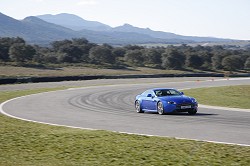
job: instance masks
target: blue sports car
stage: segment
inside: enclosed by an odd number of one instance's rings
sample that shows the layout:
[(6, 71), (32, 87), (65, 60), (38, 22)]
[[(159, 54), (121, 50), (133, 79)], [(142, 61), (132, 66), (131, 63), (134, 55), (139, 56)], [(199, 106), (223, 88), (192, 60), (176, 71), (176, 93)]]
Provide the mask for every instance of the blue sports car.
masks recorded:
[(193, 115), (197, 113), (198, 107), (198, 103), (195, 98), (185, 96), (183, 92), (180, 92), (175, 89), (161, 88), (156, 88), (158, 89), (153, 89), (147, 90), (141, 94), (136, 96), (135, 105), (136, 110), (138, 113), (149, 112), (157, 112), (161, 115), (168, 113), (181, 112), (187, 112), (191, 115)]

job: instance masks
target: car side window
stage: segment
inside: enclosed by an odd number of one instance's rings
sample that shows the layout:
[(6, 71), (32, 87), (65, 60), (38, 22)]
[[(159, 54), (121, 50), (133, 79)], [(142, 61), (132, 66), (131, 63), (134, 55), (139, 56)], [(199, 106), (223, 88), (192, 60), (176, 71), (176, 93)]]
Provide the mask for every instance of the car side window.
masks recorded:
[(162, 91), (160, 90), (156, 90), (155, 93), (157, 97), (158, 95), (158, 97), (162, 96)]
[(173, 90), (170, 90), (171, 95), (181, 95), (180, 92), (177, 91), (172, 89)]
[(158, 97), (170, 95), (170, 92), (167, 90), (156, 90), (155, 93), (157, 97), (158, 95)]
[(151, 91), (146, 91), (141, 94), (141, 95), (145, 97), (147, 97), (147, 96), (150, 92)]

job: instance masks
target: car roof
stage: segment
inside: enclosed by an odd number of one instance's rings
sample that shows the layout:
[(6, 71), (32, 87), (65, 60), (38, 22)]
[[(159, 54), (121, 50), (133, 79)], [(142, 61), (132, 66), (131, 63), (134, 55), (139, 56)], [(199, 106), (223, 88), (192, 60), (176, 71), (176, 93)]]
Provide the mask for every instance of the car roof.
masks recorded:
[(169, 90), (173, 89), (176, 90), (173, 88), (152, 88), (154, 89), (149, 89), (153, 91), (158, 90)]

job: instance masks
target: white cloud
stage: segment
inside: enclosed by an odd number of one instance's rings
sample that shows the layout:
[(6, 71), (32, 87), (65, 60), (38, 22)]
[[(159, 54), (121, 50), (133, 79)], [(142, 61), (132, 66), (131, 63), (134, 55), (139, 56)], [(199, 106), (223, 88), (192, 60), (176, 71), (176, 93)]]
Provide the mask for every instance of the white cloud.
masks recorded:
[(81, 1), (76, 4), (79, 5), (95, 5), (99, 3), (95, 0), (81, 0)]

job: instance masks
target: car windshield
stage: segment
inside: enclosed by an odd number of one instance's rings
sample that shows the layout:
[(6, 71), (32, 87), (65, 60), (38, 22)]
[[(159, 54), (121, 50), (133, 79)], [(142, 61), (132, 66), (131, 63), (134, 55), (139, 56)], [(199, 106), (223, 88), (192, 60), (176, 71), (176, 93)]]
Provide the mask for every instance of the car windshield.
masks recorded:
[(174, 96), (178, 95), (182, 95), (179, 91), (172, 89), (160, 89), (158, 90), (154, 90), (154, 91), (157, 97), (158, 95), (158, 97), (165, 96), (173, 96), (174, 94)]

